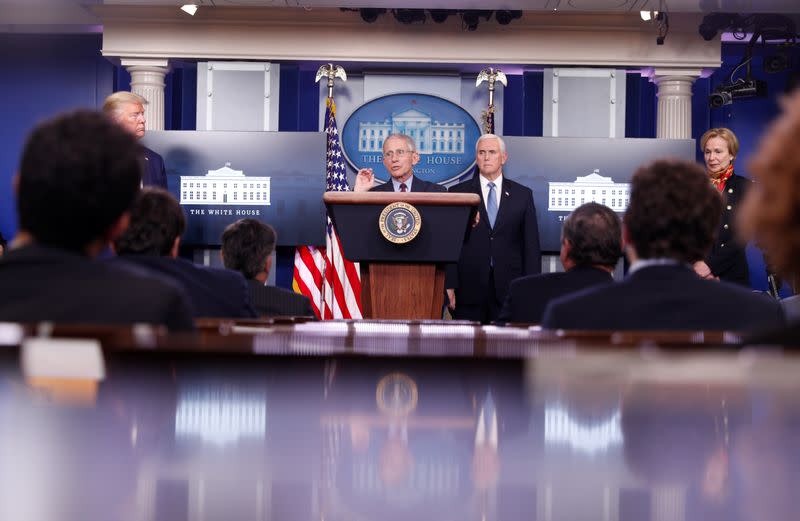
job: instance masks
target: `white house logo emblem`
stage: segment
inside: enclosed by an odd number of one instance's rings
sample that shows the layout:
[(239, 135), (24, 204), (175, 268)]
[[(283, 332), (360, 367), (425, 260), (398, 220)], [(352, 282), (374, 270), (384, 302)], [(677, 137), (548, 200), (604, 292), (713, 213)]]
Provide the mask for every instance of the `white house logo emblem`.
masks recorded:
[(464, 123), (443, 123), (433, 120), (431, 115), (416, 109), (411, 108), (395, 114), (381, 122), (359, 122), (359, 152), (376, 152), (381, 153), (383, 141), (388, 135), (399, 133), (404, 134), (414, 139), (417, 151), (421, 154), (464, 154), (465, 127)]
[(548, 211), (555, 212), (571, 211), (583, 204), (590, 202), (594, 202), (602, 204), (617, 212), (624, 212), (629, 202), (629, 183), (614, 183), (612, 178), (601, 176), (597, 168), (590, 174), (583, 177), (577, 177), (574, 182), (549, 182)]
[(230, 163), (226, 163), (224, 167), (216, 170), (209, 170), (206, 176), (180, 176), (180, 204), (193, 205), (270, 205), (270, 177), (263, 177), (245, 176), (242, 170), (230, 169)]
[(345, 123), (342, 132), (342, 145), (346, 160), (354, 170), (366, 167), (373, 168), (376, 179), (381, 182), (387, 182), (391, 177), (383, 164), (382, 147), (384, 141), (390, 134), (403, 134), (413, 139), (416, 149), (420, 156), (419, 161), (414, 167), (414, 175), (427, 181), (445, 184), (453, 181), (472, 169), (474, 162), (474, 148), (481, 131), (476, 121), (466, 110), (449, 100), (430, 95), (415, 93), (405, 93), (385, 96), (368, 101), (353, 112)]

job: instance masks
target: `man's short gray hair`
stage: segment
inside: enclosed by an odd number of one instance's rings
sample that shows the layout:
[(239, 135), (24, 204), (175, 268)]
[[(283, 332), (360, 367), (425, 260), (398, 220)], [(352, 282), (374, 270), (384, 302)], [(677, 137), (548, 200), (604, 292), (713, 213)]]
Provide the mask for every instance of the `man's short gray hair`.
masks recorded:
[(415, 140), (411, 137), (405, 134), (399, 133), (393, 133), (388, 135), (384, 141), (384, 145), (391, 138), (397, 138), (401, 139), (405, 142), (407, 147), (410, 152), (417, 152)]
[(503, 154), (507, 153), (506, 152), (506, 145), (503, 139), (499, 136), (491, 133), (487, 133), (480, 136), (476, 142), (475, 148), (475, 152), (477, 155), (479, 145), (482, 140), (489, 139), (497, 139), (500, 145), (500, 149)]
[(140, 104), (143, 106), (148, 104), (148, 101), (143, 97), (134, 93), (126, 91), (118, 91), (108, 96), (103, 103), (102, 111), (110, 117), (117, 117), (125, 104)]

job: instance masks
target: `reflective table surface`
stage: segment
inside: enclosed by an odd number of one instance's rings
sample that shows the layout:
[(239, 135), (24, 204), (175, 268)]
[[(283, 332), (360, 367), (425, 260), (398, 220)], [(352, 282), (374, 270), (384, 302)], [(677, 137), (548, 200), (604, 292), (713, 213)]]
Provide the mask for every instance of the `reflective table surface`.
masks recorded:
[(178, 351), (106, 351), (100, 372), (94, 376), (38, 374), (23, 349), (0, 349), (0, 520), (157, 520), (384, 521), (443, 520), (507, 521), (594, 520), (651, 521), (716, 520), (783, 520), (798, 519), (800, 466), (800, 358), (779, 352), (663, 351), (648, 348), (532, 349), (512, 357), (460, 352), (457, 340), (447, 345), (418, 341), (413, 353), (392, 351), (377, 335), (372, 341), (381, 356), (299, 353), (295, 356)]

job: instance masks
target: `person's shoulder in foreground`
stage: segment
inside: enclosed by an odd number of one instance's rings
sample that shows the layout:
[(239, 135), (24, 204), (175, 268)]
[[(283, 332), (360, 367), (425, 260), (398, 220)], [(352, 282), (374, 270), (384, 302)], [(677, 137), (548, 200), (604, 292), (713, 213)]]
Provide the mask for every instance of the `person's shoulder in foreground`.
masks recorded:
[(113, 266), (106, 262), (91, 259), (63, 250), (33, 244), (9, 251), (0, 264), (0, 284), (4, 289), (0, 298), (0, 319), (16, 321), (42, 321), (113, 324), (148, 323), (165, 325), (172, 331), (190, 330), (194, 327), (188, 302), (182, 289), (172, 282), (139, 270)]
[(616, 330), (713, 330), (752, 331), (780, 327), (784, 324), (783, 312), (779, 304), (765, 294), (752, 292), (731, 283), (700, 279), (688, 266), (645, 268), (620, 283), (589, 289), (553, 300), (545, 310), (542, 326), (549, 329)]
[(614, 283), (610, 273), (604, 270), (590, 267), (578, 267), (566, 272), (531, 275), (519, 278), (512, 281), (504, 306), (499, 316), (500, 322), (540, 324), (542, 320), (546, 306), (553, 299), (579, 291), (591, 286)]
[(307, 296), (305, 296), (286, 289), (273, 286), (269, 286), (255, 280), (249, 280), (248, 282), (250, 289), (251, 301), (258, 314), (262, 316), (292, 316), (315, 317), (313, 309)]

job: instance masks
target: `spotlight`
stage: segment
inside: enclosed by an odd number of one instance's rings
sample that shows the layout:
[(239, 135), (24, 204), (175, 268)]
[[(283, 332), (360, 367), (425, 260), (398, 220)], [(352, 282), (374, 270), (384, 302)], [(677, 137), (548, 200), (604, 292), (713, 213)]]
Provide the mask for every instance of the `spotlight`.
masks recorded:
[(429, 10), (430, 18), (436, 23), (444, 23), (451, 13), (451, 11), (443, 9), (435, 9)]
[(198, 5), (194, 4), (184, 4), (186, 5), (182, 5), (180, 9), (185, 12), (191, 16), (194, 16), (198, 9)]
[(743, 32), (741, 28), (745, 25), (744, 20), (740, 15), (727, 13), (713, 13), (705, 16), (702, 21), (698, 29), (699, 34), (707, 41), (714, 39), (718, 33), (732, 27), (739, 32)]
[(468, 31), (475, 31), (479, 23), (481, 16), (487, 20), (491, 17), (492, 11), (490, 10), (467, 10), (461, 12), (462, 22), (462, 28)]
[(410, 24), (418, 22), (425, 23), (426, 17), (423, 9), (394, 9), (394, 15), (397, 21), (403, 24)]
[(718, 86), (715, 90), (709, 97), (709, 106), (712, 108), (718, 108), (727, 105), (732, 104), (734, 99), (753, 97), (767, 97), (767, 83), (761, 80), (748, 79), (746, 80), (740, 79), (733, 83), (725, 85), (725, 84)]
[(640, 16), (643, 21), (651, 21), (654, 17), (658, 15), (658, 11), (642, 10), (640, 12)]
[(495, 13), (495, 18), (497, 22), (501, 25), (508, 25), (512, 20), (518, 19), (522, 17), (522, 10), (497, 10)]
[(364, 22), (369, 23), (374, 23), (380, 15), (385, 13), (387, 9), (379, 8), (360, 8), (359, 11), (361, 17)]

